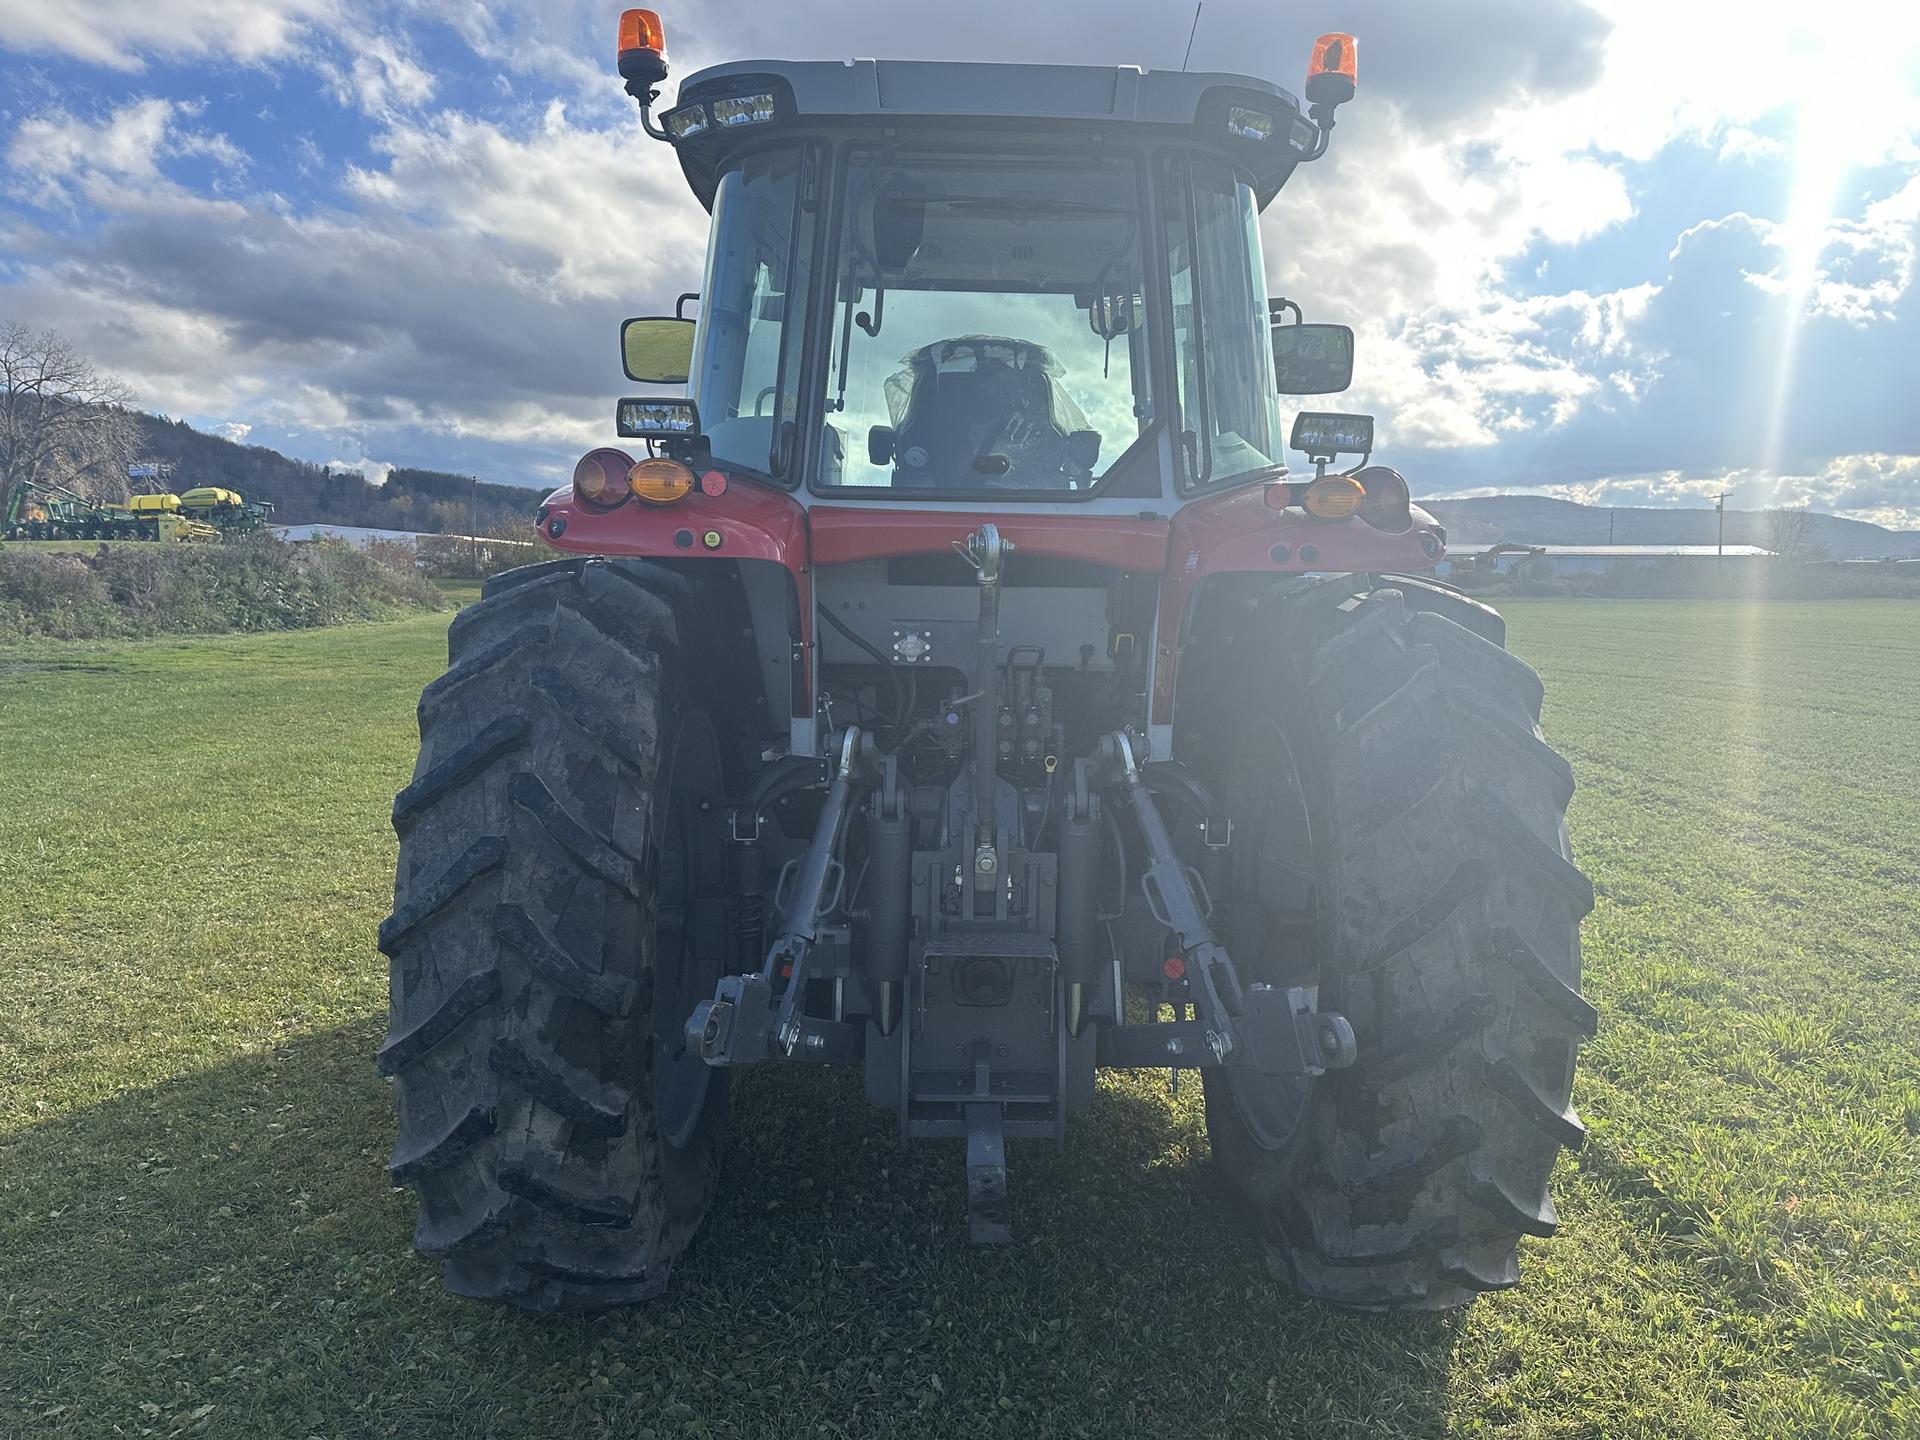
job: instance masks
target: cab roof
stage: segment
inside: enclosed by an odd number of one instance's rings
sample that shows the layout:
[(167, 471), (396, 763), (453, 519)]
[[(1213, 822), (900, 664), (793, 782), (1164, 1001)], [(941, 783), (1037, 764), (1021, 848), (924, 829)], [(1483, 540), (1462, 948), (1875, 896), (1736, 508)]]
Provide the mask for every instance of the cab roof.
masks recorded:
[[(1261, 205), (1270, 201), (1316, 138), (1295, 95), (1263, 79), (1232, 74), (1090, 66), (858, 59), (844, 62), (756, 60), (733, 62), (700, 70), (682, 81), (674, 109), (729, 96), (771, 91), (777, 96), (775, 124), (842, 123), (855, 128), (918, 121), (1059, 124), (1097, 128), (1117, 125), (1200, 132), (1197, 138), (1229, 150), (1255, 175)], [(688, 181), (704, 205), (711, 206), (718, 164), (734, 146), (766, 133), (754, 125), (732, 133), (709, 129), (702, 140), (677, 144)], [(1273, 133), (1265, 139), (1234, 138), (1226, 131), (1228, 111), (1237, 106), (1271, 117)]]

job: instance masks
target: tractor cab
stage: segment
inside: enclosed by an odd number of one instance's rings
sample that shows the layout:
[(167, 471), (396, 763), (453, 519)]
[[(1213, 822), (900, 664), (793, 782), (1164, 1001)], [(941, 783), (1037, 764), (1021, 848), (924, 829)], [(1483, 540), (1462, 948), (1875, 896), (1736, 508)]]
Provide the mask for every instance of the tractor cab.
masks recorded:
[(1244, 77), (1112, 68), (876, 61), (736, 63), (694, 74), (656, 124), (651, 110), (664, 60), (642, 46), (622, 56), (649, 131), (670, 144), (713, 226), (696, 322), (681, 315), (628, 322), (624, 350), (632, 379), (687, 386), (699, 431), (632, 431), (744, 478), (837, 502), (969, 501), (1170, 512), (1189, 496), (1281, 473), (1287, 448), (1278, 395), (1342, 390), (1351, 376), (1351, 331), (1334, 326), (1276, 325), (1267, 294), (1258, 218), (1296, 168), (1324, 151), (1335, 100), (1303, 106), (1282, 88)]

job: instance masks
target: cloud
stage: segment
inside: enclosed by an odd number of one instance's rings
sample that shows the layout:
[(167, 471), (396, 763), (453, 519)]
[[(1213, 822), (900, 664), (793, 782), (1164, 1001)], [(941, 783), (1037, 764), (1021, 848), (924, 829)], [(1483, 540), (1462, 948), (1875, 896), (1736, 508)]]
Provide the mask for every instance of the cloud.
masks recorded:
[[(93, 353), (115, 353), (150, 404), (185, 415), (243, 414), (262, 425), (310, 434), (432, 434), (553, 450), (588, 446), (604, 438), (617, 378), (617, 316), (696, 283), (706, 223), (662, 152), (630, 121), (615, 130), (575, 129), (557, 105), (514, 126), (446, 111), (421, 124), (393, 118), (373, 136), (374, 161), (349, 170), (340, 203), (322, 206), (259, 193), (243, 204), (185, 192), (165, 174), (175, 109), (143, 100), (92, 123), (57, 117), (15, 144), (43, 199), (52, 191), (90, 210), (80, 234), (27, 230), (16, 237), (35, 313), (57, 321)], [(125, 137), (100, 149), (95, 136)]]
[(355, 460), (332, 459), (327, 462), (325, 468), (331, 472), (358, 472), (373, 486), (383, 486), (397, 466), (391, 463), (373, 460), (363, 456)]
[[(1872, 222), (1833, 221), (1816, 241), (1809, 296), (1801, 309), (1784, 281), (1791, 261), (1780, 226), (1740, 213), (1696, 225), (1679, 237), (1666, 276), (1628, 332), (1628, 342), (1658, 373), (1658, 383), (1606, 414), (1589, 413), (1537, 453), (1535, 462), (1592, 475), (1676, 465), (1685, 469), (1764, 468), (1791, 474), (1832, 456), (1870, 452), (1920, 454), (1920, 416), (1910, 402), (1908, 368), (1920, 350), (1920, 311), (1912, 285), (1913, 223), (1891, 218), (1907, 214), (1920, 186), (1916, 178), (1880, 206), (1868, 207)], [(1876, 277), (1871, 286), (1856, 283), (1868, 271)]]
[(318, 68), (337, 103), (356, 106), (370, 116), (387, 117), (397, 111), (417, 109), (431, 101), (438, 86), (434, 75), (419, 63), (404, 40), (390, 34), (364, 33), (344, 41), (351, 52), (341, 60), (319, 59)]
[(120, 71), (142, 70), (150, 56), (171, 59), (224, 58), (252, 64), (287, 55), (303, 37), (338, 20), (344, 11), (338, 0), (133, 0), (21, 0), (0, 7), (0, 46), (32, 54), (55, 54)]
[(9, 166), (19, 178), (13, 188), (39, 206), (67, 206), (83, 202), (104, 206), (130, 194), (151, 199), (163, 193), (187, 194), (164, 177), (163, 163), (190, 157), (204, 158), (231, 175), (245, 170), (249, 158), (225, 135), (204, 131), (189, 123), (202, 112), (194, 103), (158, 98), (142, 98), (93, 120), (58, 109), (22, 121), (5, 151)]
[(218, 423), (210, 427), (211, 432), (237, 444), (245, 443), (254, 426), (245, 422), (229, 421)]

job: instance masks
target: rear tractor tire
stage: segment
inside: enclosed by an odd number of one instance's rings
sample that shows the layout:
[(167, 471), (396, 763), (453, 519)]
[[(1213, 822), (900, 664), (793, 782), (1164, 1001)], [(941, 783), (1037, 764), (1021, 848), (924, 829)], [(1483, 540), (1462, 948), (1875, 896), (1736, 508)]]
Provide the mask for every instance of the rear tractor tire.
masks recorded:
[(417, 1249), (441, 1261), (448, 1290), (537, 1310), (595, 1308), (657, 1295), (715, 1192), (726, 1106), (726, 1076), (687, 1054), (679, 1027), (711, 977), (683, 943), (694, 897), (719, 883), (700, 799), (721, 791), (721, 755), (708, 714), (693, 702), (682, 654), (693, 647), (682, 581), (642, 562), (565, 560), (506, 573), (449, 627), (450, 668), (420, 699), (421, 750), (412, 781), (393, 804), (400, 845), (394, 912), (380, 927), (380, 947), (391, 959), (391, 1027), (377, 1064), (394, 1082), (399, 1131), (390, 1174), (418, 1194)]
[(1236, 729), (1209, 748), (1219, 793), (1234, 797), (1240, 869), (1230, 939), (1246, 980), (1318, 985), (1318, 1003), (1349, 1018), (1360, 1049), (1356, 1065), (1307, 1082), (1274, 1082), (1232, 1071), (1206, 1073), (1207, 1114), (1216, 1166), (1230, 1199), (1254, 1221), (1272, 1269), (1306, 1294), (1349, 1307), (1445, 1309), (1518, 1282), (1517, 1239), (1552, 1234), (1558, 1221), (1546, 1187), (1559, 1150), (1579, 1146), (1585, 1131), (1569, 1103), (1578, 1041), (1594, 1032), (1596, 1013), (1579, 993), (1579, 921), (1593, 906), (1591, 886), (1571, 862), (1564, 818), (1574, 779), (1538, 730), (1541, 687), (1535, 672), (1503, 649), (1503, 622), (1488, 608), (1429, 584), (1342, 576), (1259, 602), (1232, 631), (1215, 675), (1239, 677)]

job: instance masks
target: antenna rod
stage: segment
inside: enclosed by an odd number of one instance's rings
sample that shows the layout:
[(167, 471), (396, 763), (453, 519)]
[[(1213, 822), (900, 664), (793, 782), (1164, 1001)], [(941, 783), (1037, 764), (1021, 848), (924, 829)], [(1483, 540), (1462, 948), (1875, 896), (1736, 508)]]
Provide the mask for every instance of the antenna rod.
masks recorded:
[(1197, 0), (1195, 11), (1185, 55), (1183, 56), (1182, 73), (1186, 72), (1190, 60), (1193, 43), (1204, 0)]

